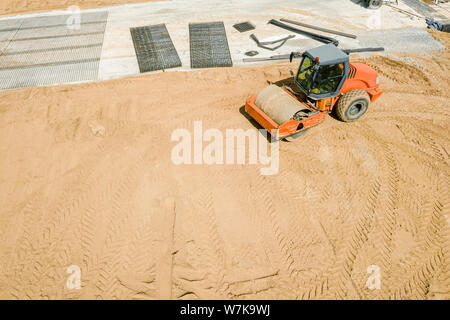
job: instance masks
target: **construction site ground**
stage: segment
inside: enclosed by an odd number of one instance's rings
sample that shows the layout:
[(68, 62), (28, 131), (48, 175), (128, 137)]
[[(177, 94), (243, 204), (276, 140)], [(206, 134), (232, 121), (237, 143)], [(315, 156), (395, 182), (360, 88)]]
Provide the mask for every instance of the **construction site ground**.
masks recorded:
[[(424, 21), (384, 6), (380, 11), (382, 24), (373, 30), (368, 20), (374, 13), (349, 0), (299, 1), (188, 1), (174, 0), (92, 9), (83, 13), (108, 12), (102, 51), (92, 53), (98, 60), (98, 77), (82, 83), (3, 90), (0, 95), (0, 298), (7, 299), (439, 299), (450, 299), (449, 134), (450, 36), (446, 33), (426, 30)], [(340, 38), (342, 48), (385, 45), (387, 50), (381, 54), (352, 55), (350, 60), (364, 62), (378, 71), (384, 93), (363, 118), (355, 123), (342, 123), (331, 116), (295, 143), (280, 143), (280, 167), (277, 175), (262, 176), (259, 165), (175, 165), (171, 158), (171, 133), (177, 129), (193, 130), (194, 122), (201, 120), (204, 129), (257, 129), (240, 111), (246, 100), (269, 84), (288, 79), (299, 64), (290, 62), (243, 64), (244, 51), (258, 50), (263, 57), (321, 45), (299, 35), (274, 53), (257, 48), (247, 33), (242, 34), (230, 27), (235, 23), (250, 20), (258, 26), (254, 32), (261, 39), (290, 33), (266, 24), (269, 19), (283, 17), (357, 34), (358, 40)], [(165, 22), (184, 66), (170, 71), (140, 75), (128, 28)], [(188, 22), (224, 21), (234, 67), (199, 70), (189, 69)], [(28, 15), (3, 17), (2, 21), (56, 14), (30, 11), (46, 9), (42, 2), (22, 1), (3, 10), (2, 14), (24, 13)], [(81, 290), (72, 290), (66, 285), (71, 265), (81, 269)], [(373, 270), (380, 270), (381, 279), (379, 289), (367, 284)], [(415, 10), (400, 0), (400, 9)], [(101, 1), (102, 6), (116, 4), (120, 1)], [(63, 9), (48, 1), (48, 9)], [(89, 8), (99, 1), (85, 2)], [(446, 14), (445, 6), (438, 13)]]

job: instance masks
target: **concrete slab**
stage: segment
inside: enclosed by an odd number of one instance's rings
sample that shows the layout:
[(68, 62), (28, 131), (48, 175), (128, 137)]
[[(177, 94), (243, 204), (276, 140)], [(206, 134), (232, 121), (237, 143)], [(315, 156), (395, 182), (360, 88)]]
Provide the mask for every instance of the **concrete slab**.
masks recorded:
[(93, 81), (97, 79), (98, 65), (99, 60), (97, 59), (87, 61), (73, 61), (73, 63), (67, 63), (59, 65), (55, 64), (51, 64), (21, 68), (13, 68), (0, 70), (0, 89), (13, 89), (37, 86), (53, 85), (80, 82)]
[(23, 22), (23, 19), (13, 19), (9, 20), (3, 20), (5, 21), (0, 20), (0, 55), (6, 49), (15, 35), (19, 29)]
[(2, 38), (3, 49), (0, 55), (0, 89), (9, 89), (40, 85), (58, 84), (62, 83), (97, 80), (98, 68), (101, 56), (103, 39), (107, 16), (106, 12), (82, 13), (80, 28), (72, 29), (67, 26), (68, 15), (27, 17), (19, 21), (13, 20), (14, 24), (9, 24), (10, 30), (13, 25), (17, 28), (13, 31), (0, 31), (8, 35)]

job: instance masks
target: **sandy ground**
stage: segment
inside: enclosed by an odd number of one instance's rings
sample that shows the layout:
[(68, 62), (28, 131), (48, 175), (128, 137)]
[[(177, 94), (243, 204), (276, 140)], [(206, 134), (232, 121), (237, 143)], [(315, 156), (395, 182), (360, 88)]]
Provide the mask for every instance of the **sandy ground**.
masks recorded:
[[(288, 78), (291, 66), (284, 64), (270, 66), (167, 73), (82, 85), (34, 88), (0, 93), (0, 298), (40, 299), (117, 298), (151, 299), (166, 298), (318, 299), (322, 298), (371, 299), (391, 298), (450, 299), (449, 168), (449, 53), (439, 53), (430, 58), (413, 56), (368, 58), (364, 61), (379, 71), (385, 93), (359, 122), (346, 124), (329, 117), (298, 142), (280, 144), (280, 173), (273, 176), (260, 176), (259, 166), (228, 165), (216, 166), (174, 165), (169, 158), (175, 143), (170, 141), (172, 130), (179, 128), (192, 129), (195, 120), (203, 120), (203, 128), (255, 128), (239, 111), (247, 98), (271, 82)], [(81, 269), (81, 290), (70, 290), (66, 287), (67, 267), (77, 264)], [(380, 267), (381, 289), (371, 290), (366, 286), (371, 266)], [(439, 35), (449, 48), (448, 35)]]
[(83, 9), (96, 8), (96, 7), (116, 5), (131, 3), (147, 2), (154, 1), (165, 1), (163, 0), (75, 0), (42, 0), (38, 1), (34, 0), (1, 0), (0, 5), (0, 15), (9, 15), (39, 11), (60, 10), (65, 10), (70, 7), (75, 5)]

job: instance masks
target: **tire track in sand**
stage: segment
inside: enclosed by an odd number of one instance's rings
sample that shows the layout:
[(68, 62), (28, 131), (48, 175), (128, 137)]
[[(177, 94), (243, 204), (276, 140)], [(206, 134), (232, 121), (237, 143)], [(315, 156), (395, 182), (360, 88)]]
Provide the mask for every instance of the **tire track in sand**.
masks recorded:
[(380, 213), (377, 217), (379, 228), (377, 235), (377, 246), (380, 250), (378, 254), (380, 255), (379, 261), (383, 278), (382, 297), (387, 298), (390, 294), (390, 289), (392, 265), (393, 239), (396, 228), (396, 223), (398, 215), (399, 197), (399, 185), (400, 181), (399, 164), (393, 151), (391, 144), (383, 139), (373, 130), (368, 126), (358, 126), (359, 130), (372, 138), (373, 143), (378, 144), (383, 151), (384, 161), (387, 170), (383, 170), (386, 183), (386, 193), (382, 200)]
[(421, 259), (422, 263), (416, 268), (413, 271), (406, 282), (399, 287), (392, 293), (390, 298), (398, 299), (402, 298), (419, 299), (426, 299), (430, 291), (430, 281), (439, 272), (441, 267), (445, 273), (448, 266), (445, 264), (448, 252), (446, 246), (448, 243), (445, 238), (448, 230), (448, 226), (444, 220), (444, 207), (440, 202), (436, 201), (433, 206), (431, 216), (421, 246), (422, 251), (425, 252), (425, 259)]

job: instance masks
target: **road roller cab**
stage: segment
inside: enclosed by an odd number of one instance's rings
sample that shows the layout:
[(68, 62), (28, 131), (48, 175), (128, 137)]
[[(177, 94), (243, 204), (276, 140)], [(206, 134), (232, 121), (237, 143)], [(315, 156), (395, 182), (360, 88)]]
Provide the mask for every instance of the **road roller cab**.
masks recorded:
[(309, 128), (322, 122), (326, 114), (335, 111), (336, 117), (345, 122), (353, 122), (365, 114), (370, 104), (380, 97), (382, 92), (379, 86), (379, 80), (378, 73), (370, 67), (361, 63), (350, 63), (349, 55), (332, 44), (329, 44), (309, 50), (303, 53), (299, 68), (294, 80), (301, 92), (297, 92), (289, 88), (281, 88), (274, 85), (269, 86), (248, 100), (245, 107), (246, 112), (267, 130), (276, 134), (277, 139), (295, 140), (305, 133)]
[(303, 53), (303, 58), (295, 78), (295, 83), (310, 99), (319, 100), (338, 96), (341, 89), (349, 74), (349, 57), (346, 53), (339, 49), (334, 44), (330, 44), (309, 50)]

